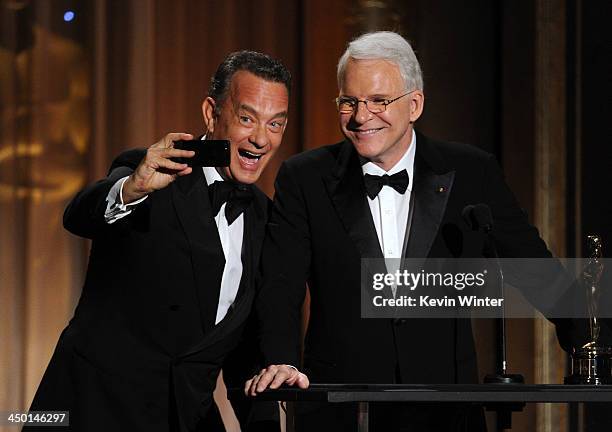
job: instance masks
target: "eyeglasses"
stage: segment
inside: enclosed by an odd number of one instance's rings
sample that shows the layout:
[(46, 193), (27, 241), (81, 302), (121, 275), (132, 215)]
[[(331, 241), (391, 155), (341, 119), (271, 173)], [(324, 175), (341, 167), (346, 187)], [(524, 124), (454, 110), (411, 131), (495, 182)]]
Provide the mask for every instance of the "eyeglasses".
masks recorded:
[(343, 114), (351, 114), (357, 110), (360, 102), (364, 103), (369, 112), (376, 114), (386, 111), (387, 105), (388, 105), (417, 90), (413, 90), (393, 99), (382, 99), (378, 98), (370, 100), (368, 99), (360, 100), (354, 97), (341, 96), (335, 99), (338, 111)]

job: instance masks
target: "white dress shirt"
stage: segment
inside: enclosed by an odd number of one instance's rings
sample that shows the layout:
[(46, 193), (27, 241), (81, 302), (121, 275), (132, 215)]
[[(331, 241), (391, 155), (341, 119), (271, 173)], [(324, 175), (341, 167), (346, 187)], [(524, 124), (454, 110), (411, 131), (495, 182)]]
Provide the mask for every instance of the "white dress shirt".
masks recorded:
[(404, 170), (408, 172), (409, 184), (405, 193), (401, 194), (389, 186), (384, 186), (374, 199), (367, 198), (382, 252), (387, 264), (387, 271), (391, 273), (399, 269), (399, 259), (402, 255), (409, 212), (410, 199), (413, 185), (414, 163), (416, 151), (416, 135), (413, 130), (411, 144), (400, 160), (388, 172), (372, 162), (368, 162), (362, 165), (363, 175), (367, 174), (381, 176), (386, 174), (390, 176)]
[[(223, 319), (234, 302), (239, 288), (243, 269), (241, 256), (244, 228), (244, 212), (229, 226), (225, 216), (225, 209), (226, 203), (224, 203), (214, 218), (216, 223), (225, 259), (225, 264), (222, 277), (219, 300), (215, 321), (215, 325)], [(107, 197), (107, 207), (105, 213), (105, 221), (110, 224), (130, 214), (136, 205), (145, 200), (147, 196), (128, 204), (123, 204), (122, 193), (123, 185), (128, 177), (127, 176), (118, 180), (111, 189)], [(214, 167), (203, 167), (204, 176), (209, 187), (214, 181), (223, 181), (223, 179)]]

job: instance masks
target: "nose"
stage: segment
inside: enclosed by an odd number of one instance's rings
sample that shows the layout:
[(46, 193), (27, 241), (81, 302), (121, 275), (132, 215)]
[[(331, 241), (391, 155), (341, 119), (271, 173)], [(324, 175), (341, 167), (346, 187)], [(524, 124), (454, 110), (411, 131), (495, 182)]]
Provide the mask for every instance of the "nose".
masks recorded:
[(267, 144), (269, 140), (268, 141), (267, 131), (265, 125), (260, 125), (254, 129), (249, 138), (249, 142), (254, 145), (256, 149), (260, 149), (264, 148)]
[(367, 108), (366, 103), (363, 101), (358, 101), (354, 113), (354, 119), (357, 123), (362, 124), (369, 120), (371, 118), (372, 114)]

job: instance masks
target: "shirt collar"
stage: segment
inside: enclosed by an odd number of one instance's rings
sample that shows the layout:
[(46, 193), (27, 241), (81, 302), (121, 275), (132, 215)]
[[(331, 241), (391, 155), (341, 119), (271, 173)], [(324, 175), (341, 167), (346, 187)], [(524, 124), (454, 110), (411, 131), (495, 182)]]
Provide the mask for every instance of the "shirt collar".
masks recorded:
[(416, 154), (416, 135), (414, 129), (412, 131), (412, 140), (407, 150), (399, 161), (388, 171), (386, 171), (374, 163), (372, 162), (367, 162), (361, 166), (364, 175), (366, 174), (382, 176), (383, 174), (392, 175), (405, 169), (407, 172), (410, 180), (408, 190), (412, 190), (415, 154)]
[(223, 182), (224, 180), (219, 173), (215, 167), (202, 167), (204, 174), (208, 186), (217, 181)]

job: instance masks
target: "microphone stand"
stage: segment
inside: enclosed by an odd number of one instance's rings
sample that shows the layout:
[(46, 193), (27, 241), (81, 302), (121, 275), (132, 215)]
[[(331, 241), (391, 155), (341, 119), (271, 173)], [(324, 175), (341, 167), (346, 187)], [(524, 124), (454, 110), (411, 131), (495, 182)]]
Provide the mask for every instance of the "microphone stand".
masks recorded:
[[(498, 348), (498, 362), (497, 373), (493, 374), (487, 374), (484, 379), (484, 383), (491, 384), (524, 384), (524, 377), (520, 374), (507, 374), (506, 330), (505, 303), (504, 301), (501, 311), (501, 317), (496, 320), (497, 326), (498, 337), (501, 342), (501, 347)], [(504, 298), (505, 291), (504, 282), (504, 277), (503, 272), (495, 244), (490, 234), (492, 227), (490, 223), (484, 227), (486, 238), (491, 248), (499, 278), (500, 290), (500, 298)]]
[[(501, 343), (498, 347), (497, 362), (498, 360), (497, 373), (493, 374), (487, 374), (484, 379), (484, 384), (495, 384), (499, 385), (516, 384), (524, 384), (524, 377), (520, 374), (507, 374), (506, 330), (505, 301), (503, 302), (501, 312), (501, 317), (496, 320), (498, 339)], [(525, 403), (508, 406), (492, 406), (487, 408), (496, 410), (497, 418), (497, 430), (511, 429), (512, 425), (512, 412), (517, 410), (521, 411)], [(490, 233), (493, 225), (489, 223), (484, 226), (484, 231), (486, 236), (486, 240), (489, 244), (494, 258), (499, 278), (500, 290), (501, 299), (505, 298), (504, 276), (498, 253), (493, 239)]]
[[(486, 204), (477, 204), (475, 205), (469, 205), (465, 207), (462, 214), (468, 225), (473, 230), (483, 231), (485, 235), (485, 244), (483, 250), (488, 243), (492, 255), (494, 259), (500, 286), (499, 290), (502, 300), (505, 293), (504, 280), (504, 275), (494, 240), (491, 234), (493, 226), (493, 220), (490, 209)], [(507, 367), (505, 302), (503, 302), (501, 312), (501, 317), (496, 319), (497, 341), (498, 339), (497, 352), (497, 371), (493, 374), (487, 374), (484, 379), (485, 384), (507, 385), (510, 384), (524, 384), (524, 377), (520, 374), (507, 374)], [(511, 429), (512, 417), (512, 411), (521, 411), (526, 403), (522, 403), (500, 404), (499, 403), (485, 404), (486, 409), (495, 411), (497, 415), (497, 430)]]

